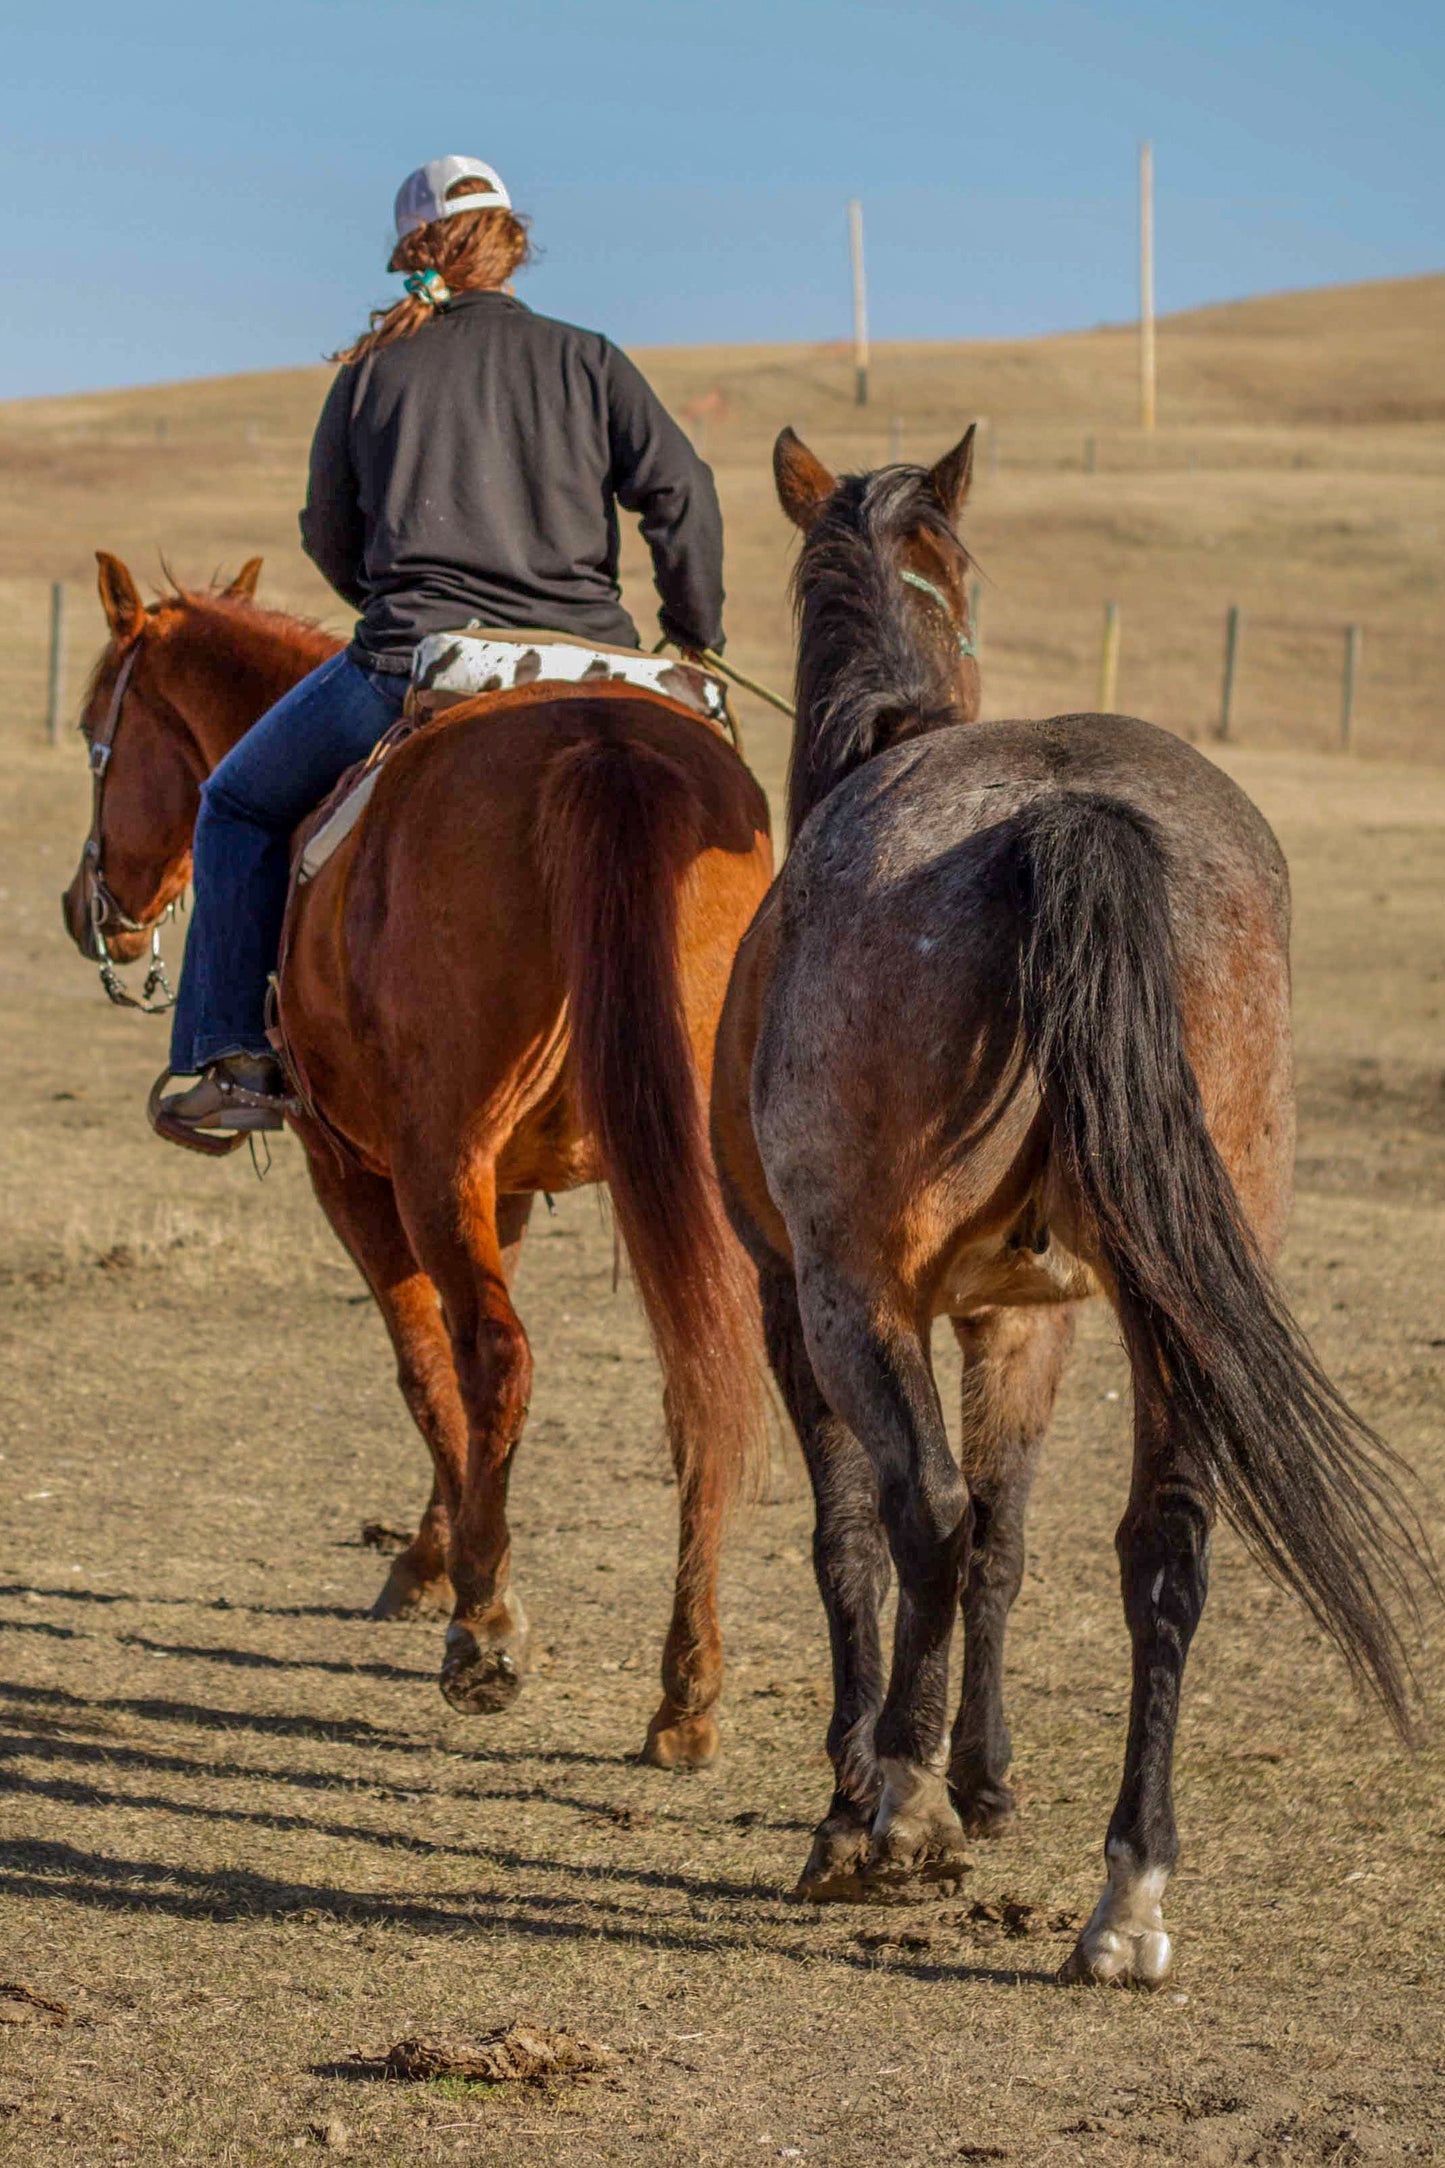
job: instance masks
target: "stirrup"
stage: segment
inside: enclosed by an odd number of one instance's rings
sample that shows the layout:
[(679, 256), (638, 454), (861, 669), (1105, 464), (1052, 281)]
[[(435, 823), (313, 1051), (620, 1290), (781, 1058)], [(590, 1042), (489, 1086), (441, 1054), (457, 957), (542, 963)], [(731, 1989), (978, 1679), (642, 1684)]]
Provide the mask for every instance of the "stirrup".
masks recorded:
[[(160, 1104), (167, 1085), (174, 1080), (174, 1073), (167, 1067), (157, 1077), (148, 1094), (146, 1109), (148, 1122), (155, 1133), (166, 1141), (205, 1156), (227, 1156), (244, 1146), (256, 1131), (238, 1130), (231, 1132), (209, 1131), (197, 1128), (164, 1112)], [(240, 1091), (238, 1104), (250, 1099), (258, 1104), (268, 1104), (257, 1095)]]

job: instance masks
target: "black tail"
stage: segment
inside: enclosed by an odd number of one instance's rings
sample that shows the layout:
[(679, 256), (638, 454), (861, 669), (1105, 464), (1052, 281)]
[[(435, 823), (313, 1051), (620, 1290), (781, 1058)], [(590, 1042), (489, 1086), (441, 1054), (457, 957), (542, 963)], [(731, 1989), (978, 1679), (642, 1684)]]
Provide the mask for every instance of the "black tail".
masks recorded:
[(1259, 1559), (1296, 1593), (1339, 1646), (1354, 1675), (1375, 1686), (1398, 1730), (1408, 1733), (1411, 1674), (1395, 1615), (1416, 1616), (1421, 1581), (1439, 1588), (1428, 1545), (1396, 1479), (1402, 1463), (1349, 1408), (1319, 1366), (1244, 1224), (1237, 1197), (1206, 1126), (1196, 1079), (1183, 1042), (1163, 845), (1151, 821), (1108, 796), (1070, 793), (1037, 804), (1025, 814), (1015, 860), (1023, 889), (1022, 1017), (1025, 1039), (1058, 1143), (1093, 1221), (1116, 1291), (1137, 1386), (1154, 1387), (1175, 1413), (1186, 1455), (1213, 1484), (1226, 1514)]

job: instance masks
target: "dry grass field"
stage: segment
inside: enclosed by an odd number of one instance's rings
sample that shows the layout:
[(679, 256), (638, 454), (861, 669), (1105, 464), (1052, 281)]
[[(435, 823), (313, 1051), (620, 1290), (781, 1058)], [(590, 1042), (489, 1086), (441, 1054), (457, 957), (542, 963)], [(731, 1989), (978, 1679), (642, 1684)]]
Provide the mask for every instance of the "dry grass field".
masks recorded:
[[(0, 901), (5, 908), (0, 1104), (0, 1978), (65, 2007), (62, 2023), (0, 1991), (0, 2160), (32, 2168), (261, 2168), (322, 2155), (383, 2167), (770, 2162), (1339, 2164), (1445, 2159), (1445, 1794), (1437, 1617), (1421, 1659), (1435, 1696), (1421, 1751), (1401, 1754), (1303, 1617), (1223, 1538), (1186, 1696), (1177, 1779), (1186, 1853), (1171, 1894), (1178, 1974), (1158, 1998), (1060, 1991), (1050, 1979), (1069, 1942), (1048, 1921), (1092, 1902), (1122, 1744), (1128, 1661), (1110, 1541), (1127, 1480), (1127, 1375), (1106, 1315), (1087, 1317), (1040, 1483), (1009, 1666), (1022, 1819), (948, 1898), (895, 1910), (803, 1909), (788, 1894), (825, 1798), (826, 1647), (807, 1557), (810, 1514), (795, 1452), (780, 1444), (772, 1495), (736, 1531), (724, 1587), (731, 1664), (722, 1762), (684, 1781), (636, 1765), (667, 1602), (672, 1514), (651, 1354), (591, 1192), (538, 1216), (518, 1295), (538, 1355), (537, 1392), (514, 1486), (518, 1572), (543, 1654), (514, 1713), (468, 1722), (435, 1692), (439, 1632), (364, 1620), (386, 1562), (360, 1542), (362, 1522), (407, 1523), (426, 1487), (375, 1314), (316, 1213), (289, 1140), (263, 1187), (243, 1159), (208, 1168), (151, 1140), (140, 1112), (164, 1028), (111, 1011), (61, 933), (57, 898), (84, 833), (87, 783), (77, 744), (43, 742), (44, 611), (49, 580), (86, 581), (95, 544), (193, 580), (265, 550), (265, 598), (343, 621), (296, 550), (294, 518), (320, 370), (0, 408)], [(1121, 704), (1205, 740), (1215, 716), (1224, 609), (1246, 609), (1236, 746), (1218, 752), (1276, 823), (1294, 871), (1302, 1132), (1288, 1288), (1334, 1375), (1438, 1492), (1445, 1486), (1445, 717), (1441, 713), (1445, 279), (1205, 310), (1161, 328), (1162, 431), (1149, 447), (1130, 428), (1133, 346), (1118, 330), (1014, 346), (883, 349), (862, 416), (843, 351), (724, 350), (643, 357), (716, 461), (729, 519), (732, 650), (741, 666), (786, 681), (788, 540), (766, 471), (771, 434), (789, 419), (835, 464), (876, 463), (899, 416), (905, 455), (935, 455), (976, 412), (994, 424), (968, 532), (982, 564), (986, 712), (1042, 714), (1092, 701), (1103, 601), (1123, 605)], [(382, 2083), (351, 2059), (413, 2035), (480, 2034), (521, 2017), (604, 2041), (617, 2059), (587, 2084)], [(1354, 755), (1333, 751), (1343, 625), (1366, 627)], [(778, 719), (747, 708), (753, 760), (775, 789), (786, 757)], [(72, 685), (98, 639), (98, 613), (75, 587)]]

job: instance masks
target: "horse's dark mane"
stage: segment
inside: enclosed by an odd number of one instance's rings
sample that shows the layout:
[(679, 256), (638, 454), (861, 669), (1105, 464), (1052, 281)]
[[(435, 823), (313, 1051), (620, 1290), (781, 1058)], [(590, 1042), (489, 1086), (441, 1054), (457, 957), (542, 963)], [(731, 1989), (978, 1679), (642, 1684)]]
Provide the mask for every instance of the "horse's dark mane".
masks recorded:
[(789, 779), (789, 833), (794, 836), (808, 814), (845, 776), (897, 738), (959, 719), (953, 683), (938, 652), (920, 638), (900, 580), (895, 547), (911, 535), (926, 534), (964, 569), (971, 563), (922, 467), (892, 466), (873, 473), (843, 477), (808, 532), (791, 581), (799, 628), (796, 725)]

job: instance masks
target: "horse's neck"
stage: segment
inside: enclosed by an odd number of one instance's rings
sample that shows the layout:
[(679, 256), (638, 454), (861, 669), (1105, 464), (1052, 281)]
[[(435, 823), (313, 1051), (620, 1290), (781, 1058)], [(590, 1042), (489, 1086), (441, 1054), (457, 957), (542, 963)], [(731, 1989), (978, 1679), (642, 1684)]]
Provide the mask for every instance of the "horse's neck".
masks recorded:
[(957, 704), (956, 689), (925, 652), (900, 638), (898, 626), (890, 624), (881, 631), (864, 620), (850, 624), (844, 639), (822, 627), (804, 625), (798, 676), (798, 700), (790, 792), (790, 827), (794, 833), (807, 813), (857, 768), (903, 742), (966, 719)]
[(208, 774), (273, 704), (324, 658), (330, 646), (302, 625), (291, 628), (284, 620), (259, 615), (253, 623), (239, 622), (228, 613), (198, 608), (190, 612), (169, 638), (161, 690), (187, 726)]

